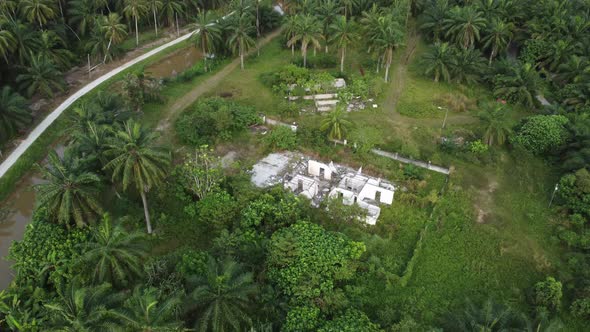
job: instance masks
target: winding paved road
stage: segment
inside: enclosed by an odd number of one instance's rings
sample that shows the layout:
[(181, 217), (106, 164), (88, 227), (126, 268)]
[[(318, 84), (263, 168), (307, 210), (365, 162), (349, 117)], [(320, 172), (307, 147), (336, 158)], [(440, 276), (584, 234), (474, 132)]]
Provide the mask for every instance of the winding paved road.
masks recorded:
[(16, 149), (12, 151), (8, 157), (0, 165), (0, 178), (4, 176), (7, 172), (25, 152), (58, 117), (69, 107), (79, 99), (106, 81), (125, 70), (138, 63), (170, 47), (178, 44), (190, 38), (192, 32), (171, 41), (128, 62), (105, 74), (83, 87), (68, 98), (48, 115), (28, 136), (25, 140), (22, 141)]

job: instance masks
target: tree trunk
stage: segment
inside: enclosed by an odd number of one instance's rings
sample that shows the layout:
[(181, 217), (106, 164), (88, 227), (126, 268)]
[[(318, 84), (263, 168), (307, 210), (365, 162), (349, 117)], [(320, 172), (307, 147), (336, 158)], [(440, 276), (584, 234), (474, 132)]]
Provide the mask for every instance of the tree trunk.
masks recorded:
[(177, 36), (181, 35), (180, 34), (179, 28), (178, 13), (175, 13), (176, 25), (177, 32)]
[(112, 35), (111, 37), (108, 44), (107, 49), (104, 56), (103, 60), (103, 64), (107, 62), (106, 61), (108, 54), (109, 51), (112, 43)]
[(303, 51), (304, 68), (306, 68), (307, 58), (307, 51), (305, 48)]
[(136, 15), (135, 18), (135, 22), (136, 38), (136, 46), (140, 45), (139, 44), (138, 29), (138, 19)]
[(147, 233), (150, 234), (152, 234), (152, 228), (151, 224), (150, 217), (147, 200), (146, 196), (146, 192), (143, 190), (141, 190), (140, 194), (142, 199), (144, 210), (145, 217), (147, 229)]
[(204, 60), (204, 71), (207, 72), (207, 56), (204, 42), (202, 46), (202, 52)]
[(343, 72), (344, 72), (344, 63), (345, 53), (345, 49), (344, 47), (341, 51), (341, 56), (340, 71)]
[(294, 57), (294, 44), (291, 45), (292, 57)]
[(386, 65), (385, 76), (385, 80), (386, 84), (388, 82), (389, 72), (390, 65), (388, 64)]
[(328, 54), (329, 50), (328, 49), (328, 45), (326, 42), (325, 49), (325, 53)]
[(153, 11), (154, 22), (155, 28), (155, 32), (157, 38), (158, 35), (158, 24), (156, 14), (155, 8)]

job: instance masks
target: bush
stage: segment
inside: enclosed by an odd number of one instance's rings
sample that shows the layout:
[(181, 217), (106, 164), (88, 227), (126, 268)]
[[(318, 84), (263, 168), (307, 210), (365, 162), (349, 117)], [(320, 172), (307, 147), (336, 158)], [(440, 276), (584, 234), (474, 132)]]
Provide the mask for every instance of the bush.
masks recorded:
[(270, 131), (264, 138), (264, 142), (270, 149), (277, 150), (294, 150), (298, 145), (296, 133), (292, 131), (292, 129), (286, 126), (277, 126)]
[[(337, 66), (338, 62), (336, 58), (333, 55), (321, 53), (317, 54), (314, 56), (308, 52), (307, 61), (307, 68), (314, 69), (328, 69)], [(291, 63), (300, 67), (303, 67), (303, 56), (297, 56)]]
[(49, 271), (49, 281), (55, 285), (57, 285), (74, 277), (78, 272), (75, 265), (75, 261), (81, 254), (79, 246), (89, 240), (89, 233), (87, 229), (73, 229), (68, 231), (61, 226), (49, 223), (44, 220), (44, 211), (36, 211), (32, 224), (27, 225), (23, 239), (12, 244), (9, 251), (8, 259), (14, 261), (16, 274), (15, 283), (18, 285), (26, 283), (28, 281), (38, 281), (39, 276), (39, 272), (49, 266), (53, 267)]
[(187, 278), (193, 276), (197, 276), (204, 275), (207, 270), (207, 262), (208, 258), (207, 254), (203, 252), (190, 249), (185, 249), (182, 253), (178, 262), (175, 269), (182, 277)]
[(545, 281), (539, 282), (535, 284), (534, 291), (534, 298), (533, 302), (536, 307), (541, 310), (546, 309), (554, 313), (558, 308), (560, 304), (562, 296), (562, 284), (558, 281), (552, 277), (547, 277)]
[(422, 169), (418, 167), (411, 164), (404, 165), (404, 169), (403, 173), (405, 178), (409, 180), (422, 180), (423, 178), (423, 173)]
[(566, 124), (568, 123), (568, 119), (564, 116), (560, 115), (537, 115), (526, 118), (524, 123), (517, 132), (516, 136), (513, 139), (513, 143), (520, 145), (528, 151), (534, 154), (542, 154), (558, 147), (566, 141), (567, 135)]
[(570, 310), (573, 316), (580, 319), (589, 319), (590, 317), (590, 298), (583, 298), (579, 299), (576, 299), (572, 304), (570, 308)]
[(206, 145), (214, 142), (216, 138), (228, 139), (237, 133), (260, 121), (254, 109), (248, 106), (240, 105), (234, 102), (219, 98), (212, 98), (199, 101), (189, 110), (182, 114), (175, 124), (176, 134), (182, 143), (197, 146)]

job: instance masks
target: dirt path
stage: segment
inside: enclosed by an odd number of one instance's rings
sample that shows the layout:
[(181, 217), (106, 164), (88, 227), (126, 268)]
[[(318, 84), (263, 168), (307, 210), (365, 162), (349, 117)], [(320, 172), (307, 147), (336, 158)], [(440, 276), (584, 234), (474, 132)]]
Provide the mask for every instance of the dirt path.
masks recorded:
[[(196, 86), (190, 91), (179, 99), (166, 110), (166, 114), (157, 127), (158, 130), (167, 131), (178, 115), (185, 109), (194, 103), (201, 96), (215, 88), (223, 80), (236, 69), (240, 66), (240, 61), (239, 57), (224, 67), (224, 68)], [(258, 42), (257, 47), (261, 48), (268, 43), (282, 32), (282, 28), (273, 32)], [(257, 48), (253, 48), (246, 54), (249, 56), (257, 52)]]

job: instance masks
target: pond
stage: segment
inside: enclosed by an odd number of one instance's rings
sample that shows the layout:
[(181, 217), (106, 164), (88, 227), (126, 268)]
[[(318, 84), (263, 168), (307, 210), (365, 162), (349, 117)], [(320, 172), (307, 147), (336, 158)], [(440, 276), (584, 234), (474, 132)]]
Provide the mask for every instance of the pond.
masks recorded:
[(192, 46), (190, 47), (184, 48), (177, 51), (149, 66), (145, 69), (145, 73), (154, 78), (161, 78), (172, 77), (190, 68), (202, 58), (202, 54), (196, 47)]

